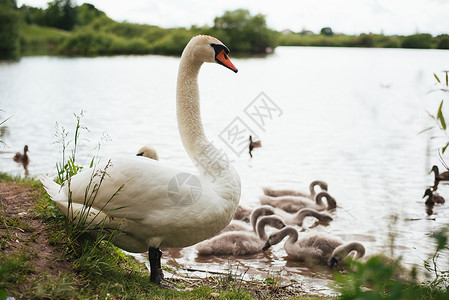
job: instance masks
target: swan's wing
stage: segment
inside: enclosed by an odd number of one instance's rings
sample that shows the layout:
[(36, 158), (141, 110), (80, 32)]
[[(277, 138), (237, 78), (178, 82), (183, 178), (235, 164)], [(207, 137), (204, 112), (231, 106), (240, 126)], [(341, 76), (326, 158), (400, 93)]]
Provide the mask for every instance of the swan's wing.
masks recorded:
[[(167, 166), (157, 161), (139, 157), (128, 157), (126, 158), (113, 158), (109, 162), (84, 171), (72, 177), (70, 187), (72, 194), (72, 202), (82, 204), (91, 204), (95, 209), (103, 211), (114, 217), (124, 217), (136, 220), (140, 220), (148, 216), (149, 211), (157, 211), (161, 213), (177, 204), (175, 199), (181, 199), (193, 191), (182, 184), (176, 176), (180, 174), (189, 174), (181, 170)], [(172, 192), (177, 193), (173, 198), (168, 195)]]

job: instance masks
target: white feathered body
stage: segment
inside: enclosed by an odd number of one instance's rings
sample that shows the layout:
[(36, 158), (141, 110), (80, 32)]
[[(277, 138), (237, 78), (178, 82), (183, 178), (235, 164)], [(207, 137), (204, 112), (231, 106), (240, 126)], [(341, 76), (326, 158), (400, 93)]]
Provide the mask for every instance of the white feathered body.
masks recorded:
[[(109, 164), (100, 165), (95, 169), (87, 169), (71, 178), (72, 202), (82, 205), (74, 206), (75, 210), (83, 205), (90, 196), (94, 187), (99, 185), (102, 171), (106, 172), (95, 199), (89, 201), (93, 209), (107, 214), (110, 217), (97, 217), (97, 223), (105, 219), (104, 227), (108, 228), (119, 229), (120, 233), (114, 243), (121, 248), (130, 252), (142, 252), (147, 251), (149, 247), (182, 247), (189, 246), (211, 237), (229, 224), (234, 214), (240, 195), (240, 181), (235, 172), (229, 172), (231, 175), (221, 180), (220, 184), (213, 184), (207, 177), (197, 176), (201, 184), (201, 193), (195, 203), (177, 203), (169, 197), (169, 182), (177, 175), (184, 171), (162, 165), (160, 162), (138, 157), (112, 158)], [(66, 183), (61, 187), (48, 178), (42, 180), (50, 196), (64, 213), (69, 216), (68, 209), (68, 188)], [(184, 189), (180, 189), (179, 194), (186, 195), (191, 193), (189, 188), (183, 184)], [(223, 180), (228, 182), (223, 189)], [(86, 191), (91, 179), (90, 190)]]

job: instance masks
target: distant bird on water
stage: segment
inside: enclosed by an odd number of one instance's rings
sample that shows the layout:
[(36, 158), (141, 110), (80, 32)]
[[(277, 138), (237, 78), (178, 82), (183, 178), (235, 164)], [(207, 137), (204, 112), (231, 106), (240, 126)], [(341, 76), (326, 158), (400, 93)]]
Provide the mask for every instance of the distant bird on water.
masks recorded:
[(429, 173), (434, 172), (435, 176), (434, 183), (434, 190), (436, 190), (440, 181), (449, 181), (449, 171), (446, 171), (442, 173), (439, 173), (439, 169), (438, 168), (436, 165), (434, 165)]
[(252, 158), (252, 150), (255, 148), (260, 148), (261, 146), (261, 141), (253, 141), (252, 139), (252, 135), (250, 135), (249, 138), (249, 153)]
[(427, 205), (439, 204), (443, 204), (445, 203), (445, 199), (442, 196), (428, 188), (428, 190), (427, 188), (423, 197), (424, 199), (427, 195), (428, 197), (428, 198), (425, 203)]
[(24, 147), (24, 153), (16, 152), (15, 156), (13, 158), (14, 161), (18, 163), (22, 164), (25, 170), (25, 174), (28, 175), (28, 170), (29, 158), (27, 154), (28, 150), (28, 146), (26, 144)]
[(140, 156), (141, 156), (149, 158), (154, 160), (158, 160), (158, 156), (156, 150), (151, 147), (147, 146), (143, 146), (143, 147), (139, 149), (138, 153), (135, 155)]

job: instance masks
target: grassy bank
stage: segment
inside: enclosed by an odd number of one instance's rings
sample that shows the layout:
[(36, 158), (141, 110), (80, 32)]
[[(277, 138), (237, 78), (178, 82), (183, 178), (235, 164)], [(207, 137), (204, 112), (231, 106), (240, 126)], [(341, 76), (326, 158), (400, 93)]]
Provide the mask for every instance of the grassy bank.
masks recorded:
[(75, 241), (69, 239), (66, 230), (66, 218), (48, 198), (40, 183), (34, 180), (12, 178), (5, 174), (0, 174), (0, 299), (4, 299), (6, 295), (21, 299), (63, 298), (112, 299), (208, 299), (212, 298), (223, 299), (261, 299), (287, 297), (297, 299), (320, 299), (302, 295), (301, 293), (282, 286), (273, 281), (265, 282), (246, 282), (231, 274), (223, 276), (212, 276), (204, 279), (176, 277), (167, 281), (171, 288), (162, 288), (150, 282), (149, 272), (144, 265), (104, 240), (99, 242), (82, 236)]
[[(175, 276), (165, 281), (166, 288), (162, 288), (150, 282), (150, 275), (145, 265), (113, 246), (105, 240), (94, 240), (83, 235), (73, 240), (67, 230), (67, 219), (49, 198), (38, 181), (30, 179), (13, 178), (0, 172), (0, 300), (10, 296), (19, 299), (54, 299), (58, 298), (107, 299), (255, 299), (337, 299), (330, 297), (316, 297), (303, 294), (296, 283), (296, 289), (292, 289), (290, 285), (283, 285), (270, 278), (264, 281), (246, 281), (238, 274), (229, 273), (202, 278), (194, 278)], [(439, 251), (447, 249), (447, 230), (438, 236), (439, 248), (434, 257), (427, 262), (426, 268), (437, 275), (435, 279), (424, 284), (414, 279), (416, 274), (406, 275), (414, 277), (409, 281), (405, 281), (396, 275), (400, 269), (398, 260), (388, 263), (376, 257), (364, 262), (350, 262), (350, 272), (336, 275), (337, 288), (341, 293), (340, 299), (449, 299), (448, 272), (441, 270), (441, 266), (437, 265)], [(175, 270), (165, 268), (166, 274), (176, 274)]]

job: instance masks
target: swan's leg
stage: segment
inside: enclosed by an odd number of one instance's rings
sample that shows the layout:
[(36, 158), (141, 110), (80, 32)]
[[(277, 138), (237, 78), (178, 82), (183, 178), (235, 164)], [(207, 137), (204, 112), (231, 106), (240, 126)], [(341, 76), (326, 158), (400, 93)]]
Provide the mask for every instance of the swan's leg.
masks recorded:
[(159, 247), (158, 249), (157, 247), (158, 261), (158, 272), (161, 279), (164, 279), (163, 271), (161, 265), (161, 260), (162, 252)]
[(150, 247), (149, 250), (150, 273), (150, 281), (155, 283), (159, 285), (163, 277), (161, 265), (161, 261), (160, 261), (162, 253), (159, 248), (154, 248)]

